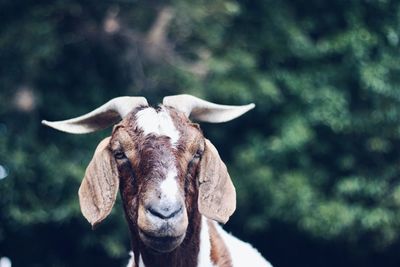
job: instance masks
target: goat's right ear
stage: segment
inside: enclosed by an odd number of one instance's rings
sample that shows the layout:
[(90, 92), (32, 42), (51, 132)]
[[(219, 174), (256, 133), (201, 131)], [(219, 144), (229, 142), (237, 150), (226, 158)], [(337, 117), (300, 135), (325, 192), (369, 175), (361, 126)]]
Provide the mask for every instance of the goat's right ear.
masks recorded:
[(115, 202), (119, 186), (119, 181), (118, 172), (114, 158), (113, 158), (109, 149), (110, 137), (103, 139), (97, 147), (93, 157), (86, 170), (85, 176), (79, 189), (79, 198), (81, 211), (86, 219), (90, 222), (93, 227), (106, 218), (110, 213)]

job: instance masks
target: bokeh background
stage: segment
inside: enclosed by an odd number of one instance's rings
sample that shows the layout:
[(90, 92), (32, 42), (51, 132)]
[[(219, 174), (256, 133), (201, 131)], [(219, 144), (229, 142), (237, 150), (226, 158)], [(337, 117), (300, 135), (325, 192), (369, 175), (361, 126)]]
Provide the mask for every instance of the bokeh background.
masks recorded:
[(98, 133), (78, 136), (57, 132), (41, 125), (41, 119), (60, 120), (84, 114), (114, 97), (123, 95), (144, 96), (155, 106), (165, 95), (188, 93), (222, 104), (243, 104), (255, 102), (256, 109), (237, 120), (219, 125), (201, 124), (205, 134), (218, 148), (230, 171), (238, 192), (238, 209), (225, 228), (256, 246), (276, 267), (297, 266), (317, 267), (350, 266), (400, 266), (400, 59), (399, 54), (400, 2), (388, 0), (278, 0), (164, 0), (82, 0), (1, 0), (0, 7), (0, 256), (8, 256), (15, 266), (124, 266), (128, 260), (129, 239), (119, 200), (111, 216), (94, 231), (80, 214), (77, 193), (85, 169), (98, 142), (110, 133), (110, 128)]

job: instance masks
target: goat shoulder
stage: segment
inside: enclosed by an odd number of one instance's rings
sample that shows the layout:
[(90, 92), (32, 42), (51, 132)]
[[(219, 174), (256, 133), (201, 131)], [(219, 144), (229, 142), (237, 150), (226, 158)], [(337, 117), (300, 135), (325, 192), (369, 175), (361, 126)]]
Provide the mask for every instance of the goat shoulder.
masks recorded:
[(227, 232), (216, 222), (212, 222), (217, 231), (226, 245), (230, 255), (233, 267), (247, 266), (268, 267), (272, 267), (272, 265), (262, 257), (262, 255), (253, 247), (248, 243), (242, 241)]

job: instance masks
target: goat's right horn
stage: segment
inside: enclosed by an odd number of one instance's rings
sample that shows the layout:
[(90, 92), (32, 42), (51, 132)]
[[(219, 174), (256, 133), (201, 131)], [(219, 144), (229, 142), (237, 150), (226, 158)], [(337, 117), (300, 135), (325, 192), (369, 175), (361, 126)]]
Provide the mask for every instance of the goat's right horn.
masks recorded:
[(78, 134), (83, 134), (92, 132), (103, 129), (117, 122), (135, 108), (141, 106), (148, 106), (147, 100), (143, 97), (118, 97), (111, 100), (94, 110), (84, 115), (74, 118), (66, 120), (50, 122), (43, 119), (42, 124), (46, 125), (55, 129), (69, 133)]
[(187, 117), (191, 117), (197, 120), (207, 122), (215, 123), (226, 122), (236, 118), (247, 112), (255, 107), (255, 104), (252, 103), (247, 105), (238, 106), (226, 105), (222, 105), (209, 102), (193, 96), (191, 95), (184, 94), (180, 95), (176, 95), (172, 96), (164, 97), (163, 102), (164, 105), (173, 107), (183, 112)]

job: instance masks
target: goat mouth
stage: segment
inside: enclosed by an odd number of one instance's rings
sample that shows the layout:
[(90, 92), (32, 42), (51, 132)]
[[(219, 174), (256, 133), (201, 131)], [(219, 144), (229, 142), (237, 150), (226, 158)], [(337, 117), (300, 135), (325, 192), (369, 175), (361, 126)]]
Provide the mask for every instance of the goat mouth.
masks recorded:
[(147, 232), (140, 230), (139, 233), (140, 237), (144, 244), (154, 251), (154, 252), (163, 253), (171, 252), (172, 251), (181, 244), (185, 236), (185, 234), (178, 236), (158, 236), (152, 233)]

